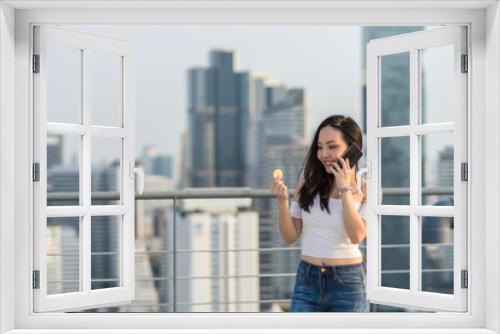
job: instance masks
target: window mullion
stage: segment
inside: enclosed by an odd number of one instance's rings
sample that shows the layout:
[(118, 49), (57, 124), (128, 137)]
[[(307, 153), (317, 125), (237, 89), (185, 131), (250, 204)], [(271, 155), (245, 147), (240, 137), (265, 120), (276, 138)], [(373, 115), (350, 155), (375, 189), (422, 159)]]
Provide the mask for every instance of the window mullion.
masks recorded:
[(410, 226), (410, 291), (417, 292), (419, 285), (419, 220), (415, 210), (418, 205), (420, 177), (419, 138), (417, 132), (417, 128), (419, 121), (419, 114), (418, 110), (419, 106), (419, 64), (418, 49), (411, 49), (410, 52), (410, 138)]
[(92, 99), (91, 92), (91, 71), (90, 55), (88, 49), (83, 49), (82, 74), (82, 118), (84, 130), (81, 165), (82, 169), (81, 177), (82, 183), (81, 187), (82, 191), (81, 197), (83, 200), (83, 205), (85, 212), (82, 221), (81, 253), (82, 265), (81, 271), (83, 288), (83, 292), (90, 292), (91, 288), (91, 200), (91, 137), (90, 133), (91, 121), (91, 103)]

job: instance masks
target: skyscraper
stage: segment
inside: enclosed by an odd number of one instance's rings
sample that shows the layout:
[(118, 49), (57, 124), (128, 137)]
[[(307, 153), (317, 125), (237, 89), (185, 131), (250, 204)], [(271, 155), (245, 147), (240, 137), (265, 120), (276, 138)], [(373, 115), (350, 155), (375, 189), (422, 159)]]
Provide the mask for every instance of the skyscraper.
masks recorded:
[(178, 249), (192, 251), (177, 253), (177, 279), (176, 300), (177, 310), (181, 312), (259, 312), (259, 306), (258, 300), (259, 294), (259, 263), (258, 242), (259, 226), (257, 212), (249, 211), (250, 199), (225, 199), (216, 201), (204, 200), (194, 200), (184, 201), (183, 214), (179, 217), (176, 234)]
[[(305, 90), (301, 88), (290, 88), (268, 75), (253, 71), (237, 72), (235, 53), (217, 50), (210, 53), (210, 68), (195, 68), (189, 71), (190, 105), (189, 114), (190, 128), (185, 140), (188, 148), (188, 154), (183, 161), (187, 166), (189, 186), (248, 186), (261, 189), (268, 188), (272, 180), (272, 170), (279, 167), (285, 172), (284, 179), (291, 188), (295, 187), (307, 147), (308, 112)], [(279, 232), (276, 203), (275, 199), (263, 199), (253, 201), (253, 208), (259, 214), (259, 248), (274, 248), (284, 245)], [(265, 251), (260, 254), (260, 273), (265, 274), (288, 274), (295, 271), (300, 252), (286, 250), (274, 252)], [(290, 297), (293, 281), (287, 276), (271, 278), (261, 278), (260, 283), (260, 300), (286, 299)], [(272, 305), (263, 303), (260, 309), (267, 310)], [(220, 238), (217, 234), (212, 238)]]
[(210, 64), (208, 68), (193, 68), (189, 70), (189, 124), (188, 163), (187, 169), (189, 186), (195, 187), (230, 186), (243, 186), (245, 178), (245, 141), (248, 125), (247, 121), (248, 105), (248, 77), (243, 73), (237, 72), (237, 57), (233, 51), (223, 50), (212, 50), (210, 54)]
[[(257, 146), (255, 184), (257, 188), (268, 188), (272, 181), (272, 172), (276, 167), (283, 170), (283, 181), (288, 185), (289, 189), (293, 189), (298, 179), (303, 160), (306, 154), (307, 148), (306, 132), (308, 120), (308, 110), (306, 106), (306, 95), (303, 89), (296, 88), (290, 89), (282, 85), (264, 86), (266, 99), (265, 109), (257, 118), (257, 130), (254, 138)], [(260, 238), (260, 248), (273, 248), (286, 246), (282, 239), (279, 231), (277, 203), (275, 199), (263, 199), (255, 202), (258, 209), (261, 229)], [(276, 274), (294, 273), (300, 256), (300, 251), (284, 251), (266, 252), (261, 255), (261, 271), (265, 273)], [(286, 299), (290, 298), (293, 282), (289, 277), (261, 278), (261, 300)], [(264, 310), (272, 305), (262, 305)]]

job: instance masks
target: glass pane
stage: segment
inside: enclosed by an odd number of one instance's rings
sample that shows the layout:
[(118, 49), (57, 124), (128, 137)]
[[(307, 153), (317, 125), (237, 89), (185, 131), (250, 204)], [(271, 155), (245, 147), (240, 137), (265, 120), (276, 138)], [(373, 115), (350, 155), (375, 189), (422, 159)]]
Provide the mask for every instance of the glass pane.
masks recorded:
[(424, 205), (454, 206), (454, 136), (452, 132), (448, 133), (438, 133), (421, 136), (422, 154), (422, 193), (421, 204)]
[(410, 183), (409, 179), (410, 169), (410, 156), (409, 158), (410, 142), (409, 137), (390, 137), (386, 138), (381, 138), (381, 157), (380, 168), (382, 192), (382, 204), (401, 205), (409, 205), (409, 189)]
[(82, 82), (82, 50), (78, 48), (73, 48), (64, 46), (48, 44), (46, 49), (47, 61), (47, 119), (49, 122), (70, 123), (81, 123)]
[(386, 273), (382, 272), (382, 283), (381, 285), (385, 287), (390, 287), (404, 289), (410, 289), (410, 288), (409, 284), (410, 280), (409, 270), (405, 270), (405, 272), (393, 273)]
[(455, 99), (453, 94), (454, 88), (454, 73), (453, 69), (454, 63), (454, 52), (453, 45), (446, 45), (446, 46), (424, 49), (419, 51), (421, 62), (421, 113), (421, 123), (451, 122), (454, 120)]
[(92, 80), (92, 125), (98, 125), (120, 127), (122, 126), (122, 101), (123, 95), (122, 91), (123, 87), (122, 80), (122, 56), (91, 51)]
[(410, 250), (410, 218), (407, 216), (381, 216), (381, 267), (382, 279), (381, 286), (409, 289)]
[(46, 240), (47, 252), (47, 294), (55, 294), (80, 291), (80, 275), (79, 271), (80, 265), (79, 259), (80, 251), (80, 217), (57, 217), (57, 218), (47, 218), (47, 236)]
[[(79, 192), (80, 188), (80, 148), (81, 136), (77, 135), (59, 134), (49, 134), (47, 137), (47, 206), (66, 205), (80, 205), (80, 196)], [(68, 193), (64, 198), (60, 193)]]
[[(122, 161), (122, 138), (92, 137), (92, 178), (91, 182), (92, 196), (91, 205), (120, 204), (121, 181), (122, 171), (121, 165)], [(100, 196), (96, 192), (101, 193)], [(102, 196), (106, 196), (104, 199)]]
[[(173, 216), (173, 200), (137, 200), (136, 204), (135, 239), (135, 294), (140, 297), (135, 299), (130, 303), (113, 308), (106, 307), (89, 310), (93, 312), (174, 312), (173, 300), (174, 289), (173, 278), (175, 274), (173, 268)], [(152, 191), (166, 191), (171, 186), (167, 178), (156, 177)], [(177, 264), (183, 266), (188, 264)]]
[(453, 294), (453, 255), (454, 245), (453, 230), (454, 226), (453, 221), (453, 217), (427, 217), (421, 217), (422, 235), (422, 291), (436, 292), (449, 294)]
[(120, 243), (121, 217), (117, 216), (93, 216), (91, 219), (91, 269), (92, 289), (100, 289), (120, 286)]
[(391, 126), (408, 125), (410, 119), (409, 115), (410, 97), (410, 55), (408, 51), (403, 53), (380, 56), (380, 69), (381, 77), (380, 85), (381, 127)]

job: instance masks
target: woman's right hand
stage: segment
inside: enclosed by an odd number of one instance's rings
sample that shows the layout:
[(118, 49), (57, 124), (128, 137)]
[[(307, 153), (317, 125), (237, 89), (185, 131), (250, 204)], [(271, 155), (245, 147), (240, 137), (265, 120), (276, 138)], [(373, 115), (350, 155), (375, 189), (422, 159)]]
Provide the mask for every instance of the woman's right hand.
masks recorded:
[(289, 196), (287, 187), (286, 186), (281, 179), (281, 176), (277, 176), (279, 177), (274, 178), (273, 182), (271, 186), (271, 192), (276, 196), (279, 201), (288, 201)]

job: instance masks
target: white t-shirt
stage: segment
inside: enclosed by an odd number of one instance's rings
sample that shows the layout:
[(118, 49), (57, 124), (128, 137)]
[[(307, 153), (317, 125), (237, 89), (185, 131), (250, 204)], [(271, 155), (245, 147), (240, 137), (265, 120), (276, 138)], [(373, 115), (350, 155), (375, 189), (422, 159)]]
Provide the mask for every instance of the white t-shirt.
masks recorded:
[[(325, 210), (321, 210), (319, 194), (315, 196), (313, 204), (309, 209), (309, 213), (302, 209), (296, 201), (292, 201), (290, 211), (292, 217), (302, 219), (302, 255), (331, 259), (350, 258), (362, 257), (358, 244), (353, 244), (349, 238), (344, 227), (343, 216), (343, 211), (341, 199), (330, 198), (329, 204), (330, 214)], [(362, 204), (355, 202), (361, 217), (365, 219), (366, 213), (366, 203)]]

